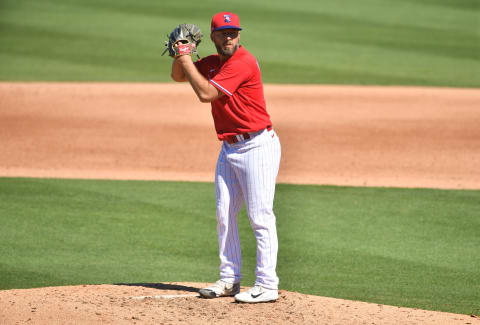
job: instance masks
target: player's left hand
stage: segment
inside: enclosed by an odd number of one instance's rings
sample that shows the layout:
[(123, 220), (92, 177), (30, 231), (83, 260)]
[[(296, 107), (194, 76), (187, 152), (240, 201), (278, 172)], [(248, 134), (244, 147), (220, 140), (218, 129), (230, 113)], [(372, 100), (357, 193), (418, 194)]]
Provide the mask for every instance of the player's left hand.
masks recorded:
[(170, 33), (168, 42), (165, 42), (166, 50), (162, 53), (162, 57), (168, 50), (170, 57), (179, 57), (177, 56), (196, 54), (198, 57), (197, 48), (200, 43), (203, 36), (198, 26), (194, 24), (180, 24)]

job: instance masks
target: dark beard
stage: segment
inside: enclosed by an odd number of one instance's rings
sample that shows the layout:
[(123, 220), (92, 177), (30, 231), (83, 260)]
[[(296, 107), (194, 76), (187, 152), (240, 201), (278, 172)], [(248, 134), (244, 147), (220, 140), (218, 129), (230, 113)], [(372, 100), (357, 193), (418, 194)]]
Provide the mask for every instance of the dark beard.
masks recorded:
[(219, 54), (227, 58), (231, 57), (236, 51), (238, 49), (239, 45), (238, 43), (230, 50), (225, 50), (220, 46), (216, 44), (215, 45), (216, 48), (218, 53)]

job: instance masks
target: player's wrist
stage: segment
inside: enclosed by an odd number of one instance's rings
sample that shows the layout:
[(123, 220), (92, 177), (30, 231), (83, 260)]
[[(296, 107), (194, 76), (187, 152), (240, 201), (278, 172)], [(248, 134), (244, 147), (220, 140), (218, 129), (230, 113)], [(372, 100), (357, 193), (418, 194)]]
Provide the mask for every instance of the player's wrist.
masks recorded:
[(173, 59), (183, 66), (190, 61), (191, 62), (192, 62), (191, 57), (190, 55), (180, 55), (182, 56), (177, 56)]

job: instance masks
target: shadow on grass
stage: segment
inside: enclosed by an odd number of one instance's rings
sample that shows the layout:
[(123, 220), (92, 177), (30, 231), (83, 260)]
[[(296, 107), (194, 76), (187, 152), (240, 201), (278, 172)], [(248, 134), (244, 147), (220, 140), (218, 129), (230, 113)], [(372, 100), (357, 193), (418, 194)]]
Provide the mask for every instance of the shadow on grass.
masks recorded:
[(139, 286), (148, 288), (152, 288), (162, 290), (173, 290), (182, 291), (193, 292), (198, 293), (198, 292), (200, 288), (191, 287), (191, 286), (178, 285), (174, 284), (156, 283), (114, 283), (114, 285), (129, 286)]

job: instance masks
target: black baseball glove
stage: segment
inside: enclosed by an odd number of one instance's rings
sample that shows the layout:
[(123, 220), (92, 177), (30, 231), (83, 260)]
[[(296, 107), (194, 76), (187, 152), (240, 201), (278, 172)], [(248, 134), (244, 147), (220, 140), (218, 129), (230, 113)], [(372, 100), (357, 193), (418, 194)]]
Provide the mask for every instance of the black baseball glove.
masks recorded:
[[(169, 56), (174, 57), (185, 54), (196, 54), (199, 58), (197, 51), (198, 46), (203, 36), (198, 26), (194, 24), (181, 24), (172, 31), (168, 37), (168, 41), (165, 42), (166, 50), (162, 53), (162, 57), (168, 50)], [(179, 54), (178, 47), (178, 43), (183, 44), (187, 44), (189, 49), (190, 49), (190, 53), (185, 53), (186, 46), (184, 45), (182, 50)]]

